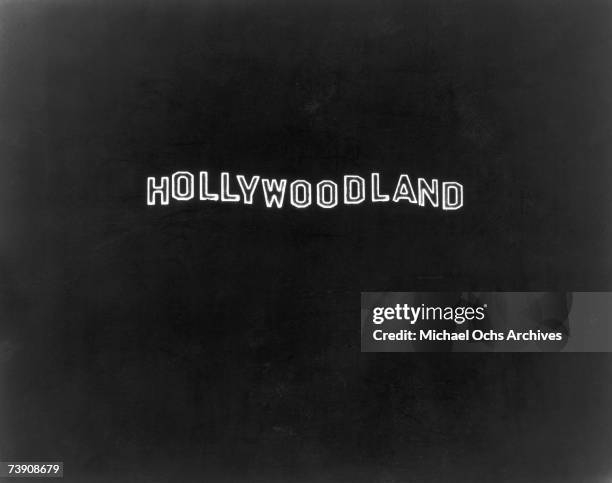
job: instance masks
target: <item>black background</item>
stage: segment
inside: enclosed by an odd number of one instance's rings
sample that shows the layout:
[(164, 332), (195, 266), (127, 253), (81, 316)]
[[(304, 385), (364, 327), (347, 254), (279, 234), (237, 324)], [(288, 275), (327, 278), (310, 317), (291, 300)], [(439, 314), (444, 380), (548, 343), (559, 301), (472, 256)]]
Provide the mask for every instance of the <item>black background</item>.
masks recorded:
[[(610, 288), (610, 167), (612, 114), (612, 4), (605, 1), (263, 1), (191, 2), (3, 1), (0, 11), (0, 451), (1, 459), (63, 460), (68, 481), (483, 481), (600, 481), (612, 474), (611, 359), (604, 354), (361, 354), (359, 348), (359, 292), (367, 290), (605, 290)], [(146, 176), (168, 175), (179, 169), (317, 180), (380, 171), (388, 184), (400, 172), (463, 182), (466, 206), (457, 214), (403, 204), (365, 205), (327, 210), (266, 209), (261, 199), (252, 206), (191, 203), (146, 207)]]

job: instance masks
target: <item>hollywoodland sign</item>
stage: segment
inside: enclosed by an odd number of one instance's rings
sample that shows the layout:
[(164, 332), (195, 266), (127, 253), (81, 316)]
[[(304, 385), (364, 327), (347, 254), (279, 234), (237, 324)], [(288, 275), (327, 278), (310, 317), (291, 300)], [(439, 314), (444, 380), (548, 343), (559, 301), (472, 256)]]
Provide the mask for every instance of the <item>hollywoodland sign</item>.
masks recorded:
[(447, 210), (459, 210), (463, 205), (463, 187), (459, 182), (419, 178), (413, 180), (406, 174), (399, 175), (395, 180), (393, 191), (385, 192), (381, 188), (381, 177), (379, 173), (372, 173), (367, 177), (349, 174), (336, 181), (328, 179), (313, 182), (301, 179), (289, 180), (285, 178), (266, 178), (256, 175), (248, 177), (241, 174), (232, 174), (228, 172), (221, 172), (214, 181), (207, 171), (201, 171), (195, 174), (187, 171), (178, 171), (169, 176), (147, 177), (147, 204), (150, 206), (192, 201), (226, 203), (241, 203), (247, 205), (262, 203), (268, 208), (277, 208), (292, 207), (300, 209), (316, 206), (326, 209), (332, 209), (340, 204), (349, 205), (359, 205), (363, 203), (408, 203), (423, 207), (430, 206)]

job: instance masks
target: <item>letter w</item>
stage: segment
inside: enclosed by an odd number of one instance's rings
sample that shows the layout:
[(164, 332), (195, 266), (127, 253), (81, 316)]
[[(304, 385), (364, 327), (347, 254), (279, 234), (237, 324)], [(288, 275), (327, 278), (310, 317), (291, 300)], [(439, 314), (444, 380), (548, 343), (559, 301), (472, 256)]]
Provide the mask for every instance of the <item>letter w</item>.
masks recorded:
[(268, 179), (262, 178), (262, 183), (263, 185), (265, 202), (267, 207), (270, 208), (276, 205), (277, 208), (281, 208), (283, 204), (284, 197), (287, 181), (286, 179), (281, 179), (280, 182), (276, 179)]

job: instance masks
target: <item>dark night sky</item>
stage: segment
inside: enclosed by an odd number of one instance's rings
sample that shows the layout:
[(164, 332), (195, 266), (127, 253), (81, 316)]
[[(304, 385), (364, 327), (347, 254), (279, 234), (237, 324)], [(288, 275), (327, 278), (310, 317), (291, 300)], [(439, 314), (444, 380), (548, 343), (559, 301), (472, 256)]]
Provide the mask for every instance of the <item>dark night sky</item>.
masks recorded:
[[(612, 443), (612, 359), (606, 354), (360, 354), (359, 345), (361, 290), (610, 290), (611, 283), (610, 233), (612, 128), (612, 4), (606, 1), (254, 1), (200, 2), (12, 0), (0, 3), (0, 459), (63, 459), (67, 481), (316, 481), (395, 482), (411, 481), (596, 482), (612, 476), (609, 448)], [(465, 186), (465, 208), (457, 214), (396, 204), (299, 211), (192, 203), (150, 208), (145, 203), (145, 177), (169, 174), (179, 169), (321, 179), (378, 171), (389, 177), (402, 173), (460, 180)]]

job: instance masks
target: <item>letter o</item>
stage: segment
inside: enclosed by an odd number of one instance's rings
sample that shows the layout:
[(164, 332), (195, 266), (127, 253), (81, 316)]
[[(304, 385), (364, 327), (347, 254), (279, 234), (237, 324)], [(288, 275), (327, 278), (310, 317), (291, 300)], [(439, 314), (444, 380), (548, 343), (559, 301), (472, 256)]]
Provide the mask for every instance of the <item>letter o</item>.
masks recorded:
[(337, 206), (338, 202), (338, 186), (335, 182), (328, 180), (323, 180), (317, 184), (317, 203), (320, 207), (328, 209)]
[(291, 183), (290, 188), (290, 198), (291, 204), (297, 208), (305, 208), (311, 205), (312, 191), (310, 183), (304, 180), (296, 180)]
[(192, 173), (183, 171), (178, 171), (180, 172), (175, 172), (172, 176), (172, 197), (176, 200), (184, 201), (192, 199), (194, 196), (194, 177)]

